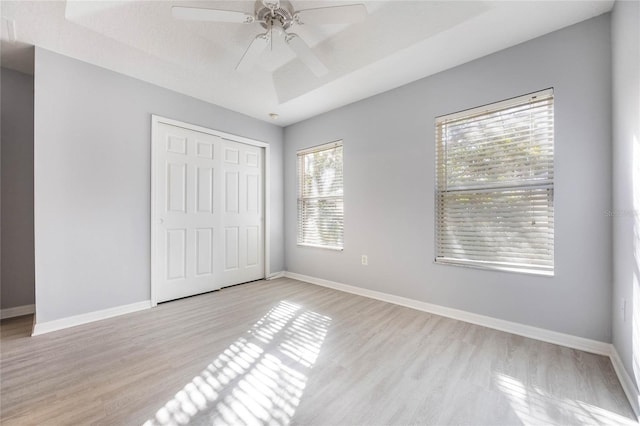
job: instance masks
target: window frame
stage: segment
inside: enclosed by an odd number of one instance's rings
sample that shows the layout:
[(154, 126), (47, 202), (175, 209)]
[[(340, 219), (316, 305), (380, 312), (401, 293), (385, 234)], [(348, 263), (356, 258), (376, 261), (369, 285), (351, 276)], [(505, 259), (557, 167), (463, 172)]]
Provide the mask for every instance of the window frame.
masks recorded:
[[(306, 247), (317, 248), (335, 251), (344, 251), (344, 147), (343, 140), (341, 139), (299, 150), (296, 153), (296, 175), (297, 197), (296, 201), (297, 217), (296, 245), (300, 247)], [(302, 177), (301, 162), (301, 157), (320, 152), (338, 148), (342, 148), (342, 195), (338, 196), (334, 195), (330, 196), (310, 197), (304, 197), (302, 193), (302, 186), (301, 181)], [(322, 244), (318, 244), (304, 241), (303, 231), (300, 226), (303, 220), (302, 215), (301, 203), (308, 201), (321, 199), (337, 199), (342, 201), (343, 210), (342, 211), (342, 226), (340, 238), (342, 245), (338, 246)]]
[[(461, 111), (436, 117), (434, 125), (435, 129), (434, 211), (434, 263), (497, 271), (504, 271), (550, 277), (555, 275), (555, 233), (554, 210), (555, 202), (554, 198), (555, 190), (555, 124), (554, 120), (555, 112), (555, 97), (553, 87), (543, 90)], [(538, 185), (524, 179), (519, 180), (519, 184), (506, 187), (496, 184), (474, 189), (473, 187), (456, 191), (471, 193), (484, 191), (498, 193), (505, 196), (511, 191), (532, 191), (543, 189), (547, 190), (547, 207), (551, 213), (550, 224), (546, 229), (551, 231), (548, 240), (551, 249), (550, 266), (541, 266), (530, 263), (526, 264), (513, 262), (501, 262), (497, 256), (491, 261), (472, 259), (473, 255), (466, 255), (466, 259), (454, 258), (444, 256), (439, 246), (444, 240), (441, 235), (444, 226), (441, 209), (441, 197), (445, 194), (452, 194), (456, 189), (449, 190), (442, 190), (441, 176), (448, 151), (443, 146), (450, 141), (444, 141), (443, 128), (447, 123), (455, 122), (480, 117), (511, 109), (516, 109), (530, 103), (536, 102), (538, 98), (549, 99), (552, 113), (551, 135), (551, 141), (549, 145), (551, 149), (551, 163), (550, 168), (551, 176), (548, 183)], [(445, 182), (451, 175), (445, 170), (444, 175)], [(529, 259), (529, 263), (536, 255), (532, 255)], [(484, 248), (491, 248), (489, 244)], [(531, 193), (525, 196), (532, 197)]]

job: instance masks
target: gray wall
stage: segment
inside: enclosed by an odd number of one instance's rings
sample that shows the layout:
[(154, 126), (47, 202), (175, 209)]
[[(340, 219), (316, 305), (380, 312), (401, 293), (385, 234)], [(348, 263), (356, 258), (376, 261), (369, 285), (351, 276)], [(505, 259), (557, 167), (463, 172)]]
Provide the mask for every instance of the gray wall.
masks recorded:
[[(611, 337), (611, 223), (603, 214), (611, 205), (611, 75), (609, 14), (573, 26), (291, 126), (285, 129), (285, 239), (286, 267), (290, 271), (561, 332), (608, 342)], [(549, 87), (555, 87), (556, 182), (555, 201), (555, 276), (551, 278), (513, 273), (497, 272), (434, 264), (434, 117), (531, 92)], [(337, 139), (344, 139), (345, 219), (344, 252), (296, 247), (296, 150)], [(361, 266), (359, 257), (367, 253), (369, 266)]]
[[(613, 206), (612, 216), (614, 244), (613, 249), (613, 343), (619, 353), (628, 373), (636, 383), (636, 388), (640, 383), (640, 312), (640, 3), (636, 1), (617, 1), (612, 12), (613, 72)], [(626, 316), (622, 312), (623, 301), (626, 301)]]
[(36, 313), (38, 323), (150, 299), (150, 145), (151, 113), (267, 142), (271, 145), (271, 269), (274, 273), (283, 269), (282, 223), (282, 128), (119, 74), (41, 49), (35, 49), (35, 231)]
[(1, 250), (1, 282), (0, 309), (34, 304), (34, 239), (33, 198), (34, 103), (33, 96), (34, 76), (3, 68), (0, 70), (1, 102), (1, 216)]

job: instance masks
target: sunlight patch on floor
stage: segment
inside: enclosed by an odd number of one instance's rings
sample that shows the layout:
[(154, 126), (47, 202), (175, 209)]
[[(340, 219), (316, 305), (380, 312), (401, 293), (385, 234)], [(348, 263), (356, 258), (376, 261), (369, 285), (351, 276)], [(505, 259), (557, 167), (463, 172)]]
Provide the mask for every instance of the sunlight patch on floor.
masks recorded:
[(263, 317), (242, 337), (237, 340), (224, 351), (199, 375), (195, 377), (156, 413), (154, 417), (145, 422), (144, 426), (161, 425), (180, 425), (192, 423), (203, 423), (215, 425), (234, 424), (261, 425), (284, 425), (290, 422), (302, 397), (309, 373), (317, 358), (332, 318), (303, 309), (298, 305), (283, 300)]
[(559, 418), (561, 423), (588, 425), (639, 425), (633, 420), (610, 411), (582, 401), (555, 396), (543, 390), (537, 386), (525, 386), (519, 379), (499, 373), (494, 377), (499, 390), (508, 398), (511, 407), (523, 424), (527, 425), (558, 424)]

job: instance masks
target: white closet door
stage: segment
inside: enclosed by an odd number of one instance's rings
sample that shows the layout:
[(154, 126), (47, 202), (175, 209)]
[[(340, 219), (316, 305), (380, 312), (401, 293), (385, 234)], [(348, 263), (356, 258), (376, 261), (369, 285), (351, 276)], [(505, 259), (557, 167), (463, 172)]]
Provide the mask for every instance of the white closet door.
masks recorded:
[(217, 136), (163, 123), (158, 123), (154, 149), (155, 154), (154, 165), (155, 216), (154, 269), (154, 300), (160, 302), (185, 297), (264, 277), (262, 175), (262, 149), (221, 138)]
[(227, 139), (223, 139), (224, 200), (223, 219), (224, 227), (221, 250), (224, 254), (224, 262), (222, 276), (223, 286), (259, 279), (265, 276), (264, 258), (263, 179), (263, 150), (257, 147), (232, 141)]

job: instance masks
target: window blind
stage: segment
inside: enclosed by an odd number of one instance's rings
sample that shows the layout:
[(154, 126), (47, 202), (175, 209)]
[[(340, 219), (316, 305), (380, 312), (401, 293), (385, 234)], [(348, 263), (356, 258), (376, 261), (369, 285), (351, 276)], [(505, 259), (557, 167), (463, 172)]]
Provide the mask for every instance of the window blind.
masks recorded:
[(554, 268), (554, 109), (552, 88), (544, 91), (437, 118), (435, 123), (436, 137), (436, 239), (435, 244), (436, 262), (538, 273), (552, 276)]
[(343, 148), (341, 140), (298, 152), (298, 244), (335, 249), (343, 249), (343, 217), (344, 213), (343, 190)]

